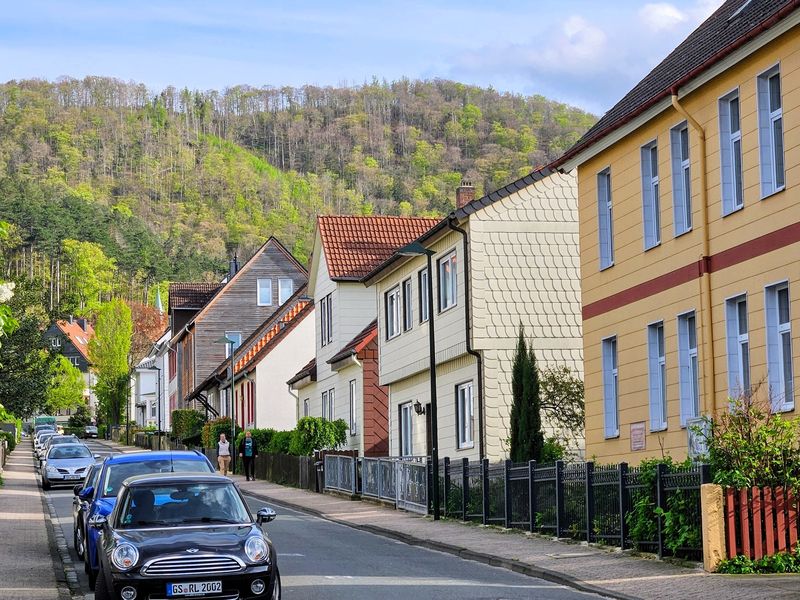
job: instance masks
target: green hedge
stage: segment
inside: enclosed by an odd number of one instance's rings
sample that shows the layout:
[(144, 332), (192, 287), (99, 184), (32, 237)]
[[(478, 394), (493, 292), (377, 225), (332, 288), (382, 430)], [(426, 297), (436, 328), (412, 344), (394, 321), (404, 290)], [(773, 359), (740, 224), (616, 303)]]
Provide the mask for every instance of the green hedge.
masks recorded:
[(191, 409), (178, 409), (171, 412), (171, 425), (173, 437), (179, 441), (186, 443), (186, 439), (196, 439), (202, 432), (205, 421), (204, 415), (199, 411)]
[[(208, 448), (216, 448), (219, 437), (221, 433), (225, 433), (230, 442), (231, 434), (231, 421), (229, 417), (221, 417), (216, 419), (208, 421), (203, 427), (202, 432), (202, 437), (203, 447)], [(237, 425), (237, 432), (242, 431)]]
[(6, 440), (8, 443), (8, 447), (9, 453), (15, 449), (17, 443), (14, 435), (10, 432), (0, 431), (0, 440)]

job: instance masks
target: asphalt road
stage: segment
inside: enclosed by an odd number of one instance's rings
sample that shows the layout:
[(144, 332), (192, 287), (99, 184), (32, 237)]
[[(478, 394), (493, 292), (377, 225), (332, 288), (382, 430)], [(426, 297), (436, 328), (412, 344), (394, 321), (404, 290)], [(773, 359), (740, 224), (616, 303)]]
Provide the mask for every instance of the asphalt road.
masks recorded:
[[(548, 582), (441, 553), (413, 546), (354, 529), (286, 508), (272, 505), (278, 514), (277, 519), (265, 527), (278, 550), (278, 559), (285, 600), (429, 600), (518, 600), (566, 600), (600, 598)], [(88, 581), (72, 545), (72, 488), (61, 487), (45, 492), (51, 498), (78, 573), (80, 584), (88, 600), (94, 597), (88, 589)], [(103, 456), (110, 454), (108, 448), (90, 440), (88, 444), (93, 453)], [(266, 503), (255, 498), (247, 497), (248, 504), (254, 513)]]

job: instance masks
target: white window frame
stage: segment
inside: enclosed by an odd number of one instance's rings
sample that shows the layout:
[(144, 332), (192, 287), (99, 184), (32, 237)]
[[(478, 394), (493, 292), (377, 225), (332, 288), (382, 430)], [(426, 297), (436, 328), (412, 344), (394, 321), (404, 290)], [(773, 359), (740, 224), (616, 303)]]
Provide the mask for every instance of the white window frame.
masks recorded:
[[(765, 287), (765, 311), (769, 391), (773, 412), (786, 412), (794, 409), (794, 380), (791, 335), (791, 299), (788, 282), (784, 281)], [(785, 292), (786, 302), (784, 311), (781, 300), (782, 292)]]
[(322, 419), (326, 420), (330, 420), (328, 414), (328, 400), (327, 396), (328, 392), (326, 391), (322, 391), (321, 396), (321, 415)]
[(410, 277), (402, 282), (402, 309), (403, 313), (402, 317), (403, 325), (403, 332), (413, 329), (413, 296), (412, 281)]
[[(272, 298), (272, 279), (268, 278), (257, 278), (257, 306), (272, 306), (273, 303)], [(261, 292), (267, 289), (266, 294)]]
[(601, 343), (602, 351), (603, 381), (604, 411), (604, 435), (606, 439), (619, 438), (619, 403), (618, 380), (618, 359), (617, 336), (611, 336), (603, 339)]
[(303, 400), (303, 417), (307, 417), (310, 416), (310, 400), (311, 399), (307, 398)]
[(660, 232), (661, 226), (659, 190), (658, 153), (658, 144), (655, 140), (641, 147), (642, 198), (643, 216), (644, 250), (648, 250), (661, 244), (661, 236)]
[[(738, 88), (719, 99), (720, 141), (720, 163), (721, 181), (722, 215), (726, 216), (744, 208), (744, 189), (742, 159), (741, 110), (740, 96)], [(736, 101), (738, 119), (733, 123), (731, 105)]]
[(688, 123), (685, 121), (670, 129), (670, 137), (672, 176), (674, 236), (678, 237), (692, 230), (691, 174), (690, 149), (690, 141)]
[(648, 325), (647, 333), (648, 341), (649, 385), (650, 417), (650, 432), (667, 430), (667, 390), (664, 321), (659, 321)]
[[(749, 395), (751, 390), (750, 366), (749, 319), (746, 293), (726, 299), (726, 321), (728, 364), (728, 391), (730, 399), (745, 395)], [(742, 305), (746, 322), (742, 324), (741, 315)]]
[(457, 430), (457, 445), (458, 449), (474, 448), (474, 425), (473, 402), (473, 386), (472, 382), (467, 382), (456, 386), (456, 408)]
[(418, 275), (420, 311), (420, 323), (428, 322), (429, 316), (429, 312), (430, 308), (428, 300), (429, 299), (428, 294), (429, 276), (428, 269), (426, 268), (419, 271)]
[(437, 261), (438, 267), (438, 287), (439, 309), (440, 313), (450, 309), (457, 305), (457, 260), (456, 251), (452, 250)]
[(333, 338), (332, 331), (332, 294), (329, 294), (322, 298), (320, 302), (320, 319), (321, 323), (320, 327), (321, 343), (323, 347), (332, 342)]
[(697, 335), (697, 320), (695, 311), (689, 311), (678, 315), (678, 346), (680, 409), (680, 421), (681, 427), (686, 427), (691, 420), (700, 416), (699, 392), (699, 365)]
[(51, 341), (51, 347), (56, 348), (62, 347), (61, 346), (61, 341), (60, 337), (56, 336), (51, 338), (50, 343)]
[(80, 362), (80, 358), (76, 356), (73, 356), (69, 357), (69, 359), (73, 366), (78, 367), (79, 367)]
[(335, 387), (321, 393), (322, 403), (322, 418), (329, 421), (333, 421), (335, 414)]
[(234, 341), (235, 343), (232, 345), (228, 343), (225, 343), (225, 355), (226, 359), (231, 357), (231, 345), (234, 351), (240, 347), (242, 342), (242, 331), (225, 331), (224, 336), (229, 339)]
[(350, 415), (350, 434), (355, 436), (358, 432), (358, 414), (356, 380), (354, 379), (349, 381), (349, 393)]
[(401, 331), (401, 320), (402, 316), (401, 305), (401, 296), (400, 285), (394, 287), (385, 293), (385, 311), (386, 337), (387, 341), (400, 335)]
[(398, 439), (399, 443), (398, 454), (401, 456), (413, 456), (413, 422), (414, 412), (412, 402), (407, 402), (399, 405)]
[[(785, 157), (784, 132), (782, 114), (782, 85), (779, 63), (757, 76), (757, 93), (759, 136), (761, 189), (762, 198), (778, 192), (785, 189)], [(772, 81), (777, 81), (778, 88), (776, 96), (771, 85)]]
[(294, 291), (294, 283), (293, 279), (289, 278), (278, 278), (278, 306), (282, 305), (293, 295)]
[(614, 265), (613, 222), (612, 192), (611, 185), (611, 171), (609, 167), (597, 173), (598, 205), (598, 238), (599, 248), (598, 253), (600, 269), (601, 271)]

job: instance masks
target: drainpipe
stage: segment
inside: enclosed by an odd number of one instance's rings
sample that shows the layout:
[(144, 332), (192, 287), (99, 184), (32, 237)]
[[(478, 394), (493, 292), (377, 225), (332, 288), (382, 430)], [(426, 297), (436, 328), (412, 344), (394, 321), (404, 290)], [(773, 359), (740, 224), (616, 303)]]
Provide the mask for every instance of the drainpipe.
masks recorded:
[[(482, 355), (473, 349), (471, 339), (472, 331), (470, 298), (471, 294), (469, 260), (469, 239), (466, 231), (456, 225), (455, 213), (449, 213), (447, 224), (448, 228), (461, 234), (464, 246), (465, 304), (466, 340), (467, 353), (477, 358), (477, 372), (478, 418), (479, 440), (479, 456), (482, 461), (485, 456), (484, 409), (483, 404), (483, 364)], [(432, 277), (429, 277), (429, 282), (432, 282)]]
[(712, 314), (709, 225), (707, 194), (707, 168), (706, 135), (703, 128), (685, 109), (678, 100), (678, 88), (674, 86), (671, 90), (671, 102), (673, 107), (680, 115), (684, 117), (697, 134), (699, 142), (699, 155), (700, 181), (699, 198), (701, 211), (702, 231), (702, 252), (700, 258), (701, 288), (701, 338), (703, 342), (703, 358), (704, 366), (703, 391), (706, 400), (704, 404), (706, 414), (716, 415), (717, 405), (714, 360), (714, 343)]

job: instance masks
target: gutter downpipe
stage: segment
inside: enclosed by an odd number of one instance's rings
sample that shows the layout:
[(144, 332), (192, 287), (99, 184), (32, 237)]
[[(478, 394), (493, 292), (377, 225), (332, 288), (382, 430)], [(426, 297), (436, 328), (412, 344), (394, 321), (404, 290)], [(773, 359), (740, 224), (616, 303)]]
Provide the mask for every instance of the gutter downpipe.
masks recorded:
[[(447, 218), (447, 224), (448, 228), (461, 234), (464, 246), (465, 303), (466, 341), (467, 353), (475, 357), (477, 361), (478, 414), (479, 444), (479, 456), (482, 461), (485, 457), (484, 404), (483, 381), (483, 364), (482, 355), (472, 348), (471, 304), (470, 300), (471, 292), (469, 262), (469, 240), (467, 232), (456, 225), (455, 213), (450, 213)], [(431, 276), (428, 281), (433, 281)]]
[(697, 133), (699, 140), (700, 185), (699, 196), (703, 231), (702, 238), (702, 253), (700, 259), (699, 266), (701, 277), (701, 334), (703, 341), (703, 358), (704, 366), (703, 389), (705, 400), (705, 412), (715, 416), (717, 409), (717, 405), (714, 360), (714, 343), (711, 294), (710, 250), (708, 208), (707, 197), (707, 169), (706, 136), (704, 129), (685, 109), (678, 100), (678, 89), (675, 85), (671, 90), (671, 102), (673, 107), (691, 126)]

